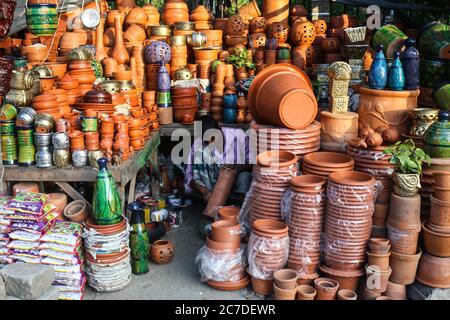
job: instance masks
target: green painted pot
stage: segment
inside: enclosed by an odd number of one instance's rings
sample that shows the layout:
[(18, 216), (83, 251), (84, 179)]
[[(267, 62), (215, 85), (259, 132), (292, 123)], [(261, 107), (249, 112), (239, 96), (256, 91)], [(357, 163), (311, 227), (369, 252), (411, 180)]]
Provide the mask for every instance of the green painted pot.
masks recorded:
[(433, 96), (435, 102), (436, 102), (440, 109), (450, 111), (450, 83), (448, 83), (435, 90)]
[(429, 154), (431, 158), (450, 158), (450, 124), (449, 120), (450, 116), (449, 112), (445, 111), (441, 111), (439, 114), (439, 121), (433, 123), (425, 133), (423, 137), (424, 144), (424, 150)]
[(57, 8), (55, 4), (32, 4), (27, 6), (26, 17), (28, 29), (31, 33), (37, 36), (49, 36), (53, 35), (56, 31), (58, 22), (57, 12)]
[(17, 139), (19, 146), (23, 146), (34, 145), (34, 141), (33, 130), (31, 129), (19, 129), (21, 130), (17, 130)]
[(450, 60), (441, 59), (422, 58), (420, 61), (420, 84), (422, 87), (433, 88), (436, 84), (444, 82), (450, 80)]
[(30, 166), (34, 164), (35, 162), (35, 149), (34, 145), (26, 145), (22, 146), (19, 146), (19, 150), (18, 161), (19, 166)]
[(427, 56), (440, 57), (444, 57), (448, 48), (450, 41), (450, 25), (449, 25), (436, 21), (423, 26), (419, 33), (418, 42), (420, 53)]
[(14, 135), (2, 135), (1, 137), (2, 157), (2, 161), (4, 165), (11, 165), (17, 162), (17, 147), (16, 140)]
[(0, 134), (3, 135), (11, 135), (15, 134), (16, 130), (15, 122), (14, 120), (10, 120), (8, 121), (0, 121)]

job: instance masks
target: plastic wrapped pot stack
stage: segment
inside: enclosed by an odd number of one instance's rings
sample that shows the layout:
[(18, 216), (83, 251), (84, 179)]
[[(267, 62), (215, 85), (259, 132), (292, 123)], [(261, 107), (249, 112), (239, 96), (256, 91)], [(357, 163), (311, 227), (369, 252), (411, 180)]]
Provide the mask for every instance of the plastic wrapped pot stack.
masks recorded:
[(213, 223), (211, 227), (211, 232), (207, 239), (206, 245), (201, 248), (197, 254), (196, 263), (199, 264), (199, 272), (201, 276), (201, 281), (206, 283), (211, 287), (218, 290), (230, 291), (237, 290), (244, 288), (251, 282), (245, 269), (247, 265), (244, 248), (241, 247), (241, 227), (235, 218), (231, 220), (220, 220)]
[(358, 279), (364, 272), (362, 268), (365, 262), (366, 250), (372, 227), (372, 215), (374, 211), (374, 202), (376, 194), (375, 189), (375, 179), (368, 174), (352, 171), (342, 171), (333, 173), (328, 176), (327, 197), (326, 211), (324, 229), (324, 243), (323, 247), (324, 255), (324, 264), (319, 268), (329, 277), (348, 282), (345, 286), (341, 284), (342, 289), (356, 290)]
[(283, 201), (283, 215), (285, 220), (289, 227), (289, 236), (290, 244), (289, 248), (288, 267), (296, 271), (303, 276), (311, 276), (315, 274), (319, 265), (320, 251), (320, 238), (323, 225), (325, 201), (325, 179), (318, 176), (308, 175), (294, 177), (291, 181), (291, 188), (285, 195)]
[(256, 219), (267, 219), (282, 220), (280, 203), (285, 191), (289, 189), (290, 181), (296, 174), (297, 170), (296, 166), (297, 158), (293, 153), (281, 151), (268, 151), (258, 155), (257, 159), (258, 163), (254, 168), (252, 185), (250, 190), (247, 195), (242, 211), (244, 217), (248, 218), (243, 222), (248, 222), (248, 229)]
[(273, 289), (273, 276), (275, 271), (283, 268), (286, 264), (288, 258), (289, 246), (288, 226), (284, 223), (279, 221), (267, 219), (260, 219), (253, 222), (253, 229), (249, 239), (247, 256), (249, 265), (248, 272), (251, 276), (253, 290), (257, 293), (264, 295), (269, 295)]

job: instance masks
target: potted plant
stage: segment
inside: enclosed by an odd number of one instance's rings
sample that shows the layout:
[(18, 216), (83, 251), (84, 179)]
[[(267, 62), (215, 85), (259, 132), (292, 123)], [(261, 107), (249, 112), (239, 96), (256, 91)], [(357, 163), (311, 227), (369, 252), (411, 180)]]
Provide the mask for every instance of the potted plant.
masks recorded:
[(234, 65), (236, 69), (236, 75), (239, 81), (240, 80), (248, 78), (247, 68), (248, 69), (255, 69), (255, 65), (253, 62), (252, 56), (249, 50), (245, 49), (236, 52), (228, 58), (228, 62)]
[(391, 155), (391, 163), (396, 165), (396, 170), (393, 177), (394, 187), (394, 193), (402, 197), (410, 197), (416, 195), (420, 187), (420, 177), (422, 173), (422, 169), (423, 163), (430, 164), (431, 160), (430, 156), (421, 149), (416, 147), (413, 140), (409, 139), (403, 142), (399, 141), (394, 145), (389, 147), (384, 150), (385, 154)]

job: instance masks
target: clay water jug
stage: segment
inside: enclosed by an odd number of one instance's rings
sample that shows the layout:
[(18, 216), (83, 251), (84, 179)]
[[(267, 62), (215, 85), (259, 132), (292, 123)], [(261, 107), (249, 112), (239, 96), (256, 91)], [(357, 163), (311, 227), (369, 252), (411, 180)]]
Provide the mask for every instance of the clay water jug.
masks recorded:
[(105, 19), (101, 18), (100, 21), (99, 25), (97, 26), (96, 33), (96, 54), (95, 58), (98, 62), (102, 62), (104, 58), (108, 57), (107, 52), (104, 46), (104, 31)]
[(99, 169), (95, 186), (93, 200), (93, 208), (92, 215), (97, 225), (109, 225), (118, 223), (123, 219), (122, 214), (122, 204), (117, 185), (111, 173), (107, 168), (107, 158), (100, 158), (98, 161)]
[(408, 38), (405, 42), (406, 49), (402, 52), (401, 61), (403, 67), (405, 82), (405, 90), (415, 90), (419, 88), (419, 50), (414, 46), (416, 41), (412, 38)]
[(402, 65), (400, 59), (400, 52), (396, 51), (394, 55), (394, 60), (392, 64), (389, 69), (388, 76), (388, 84), (387, 82), (388, 87), (392, 90), (399, 91), (403, 90), (405, 82), (405, 78)]
[(130, 59), (129, 54), (124, 44), (122, 25), (121, 17), (119, 16), (114, 18), (115, 24), (115, 31), (116, 39), (113, 50), (112, 51), (110, 55), (110, 57), (114, 58), (120, 66), (122, 64), (128, 63)]
[(385, 57), (383, 51), (383, 44), (378, 45), (376, 54), (371, 66), (368, 78), (369, 83), (369, 87), (372, 89), (381, 90), (385, 88), (387, 83), (387, 65)]

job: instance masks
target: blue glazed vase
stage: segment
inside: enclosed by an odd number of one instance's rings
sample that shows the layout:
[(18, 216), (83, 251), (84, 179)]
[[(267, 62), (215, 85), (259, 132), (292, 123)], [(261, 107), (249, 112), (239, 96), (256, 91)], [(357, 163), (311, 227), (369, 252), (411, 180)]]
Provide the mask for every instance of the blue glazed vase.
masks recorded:
[(158, 79), (158, 91), (166, 91), (170, 90), (170, 88), (171, 82), (169, 73), (165, 65), (161, 63), (160, 65)]
[(225, 94), (224, 97), (224, 108), (229, 108), (236, 109), (237, 105), (237, 98), (236, 94)]
[(386, 60), (383, 51), (383, 46), (384, 45), (380, 44), (377, 49), (374, 59), (371, 66), (368, 78), (369, 82), (369, 86), (371, 89), (382, 90), (386, 87), (387, 81), (387, 70), (388, 72)]
[(394, 60), (392, 64), (389, 69), (388, 76), (388, 86), (391, 90), (400, 91), (404, 89), (405, 83), (405, 78), (403, 69), (402, 64), (400, 60), (400, 52), (396, 51), (394, 55)]
[(405, 79), (405, 90), (415, 90), (419, 88), (420, 76), (420, 71), (419, 50), (414, 46), (416, 41), (412, 38), (408, 38), (405, 42), (406, 47), (402, 54), (401, 58), (401, 62), (403, 67)]
[(235, 123), (236, 121), (237, 110), (232, 108), (224, 108), (223, 115), (223, 121), (226, 123)]

